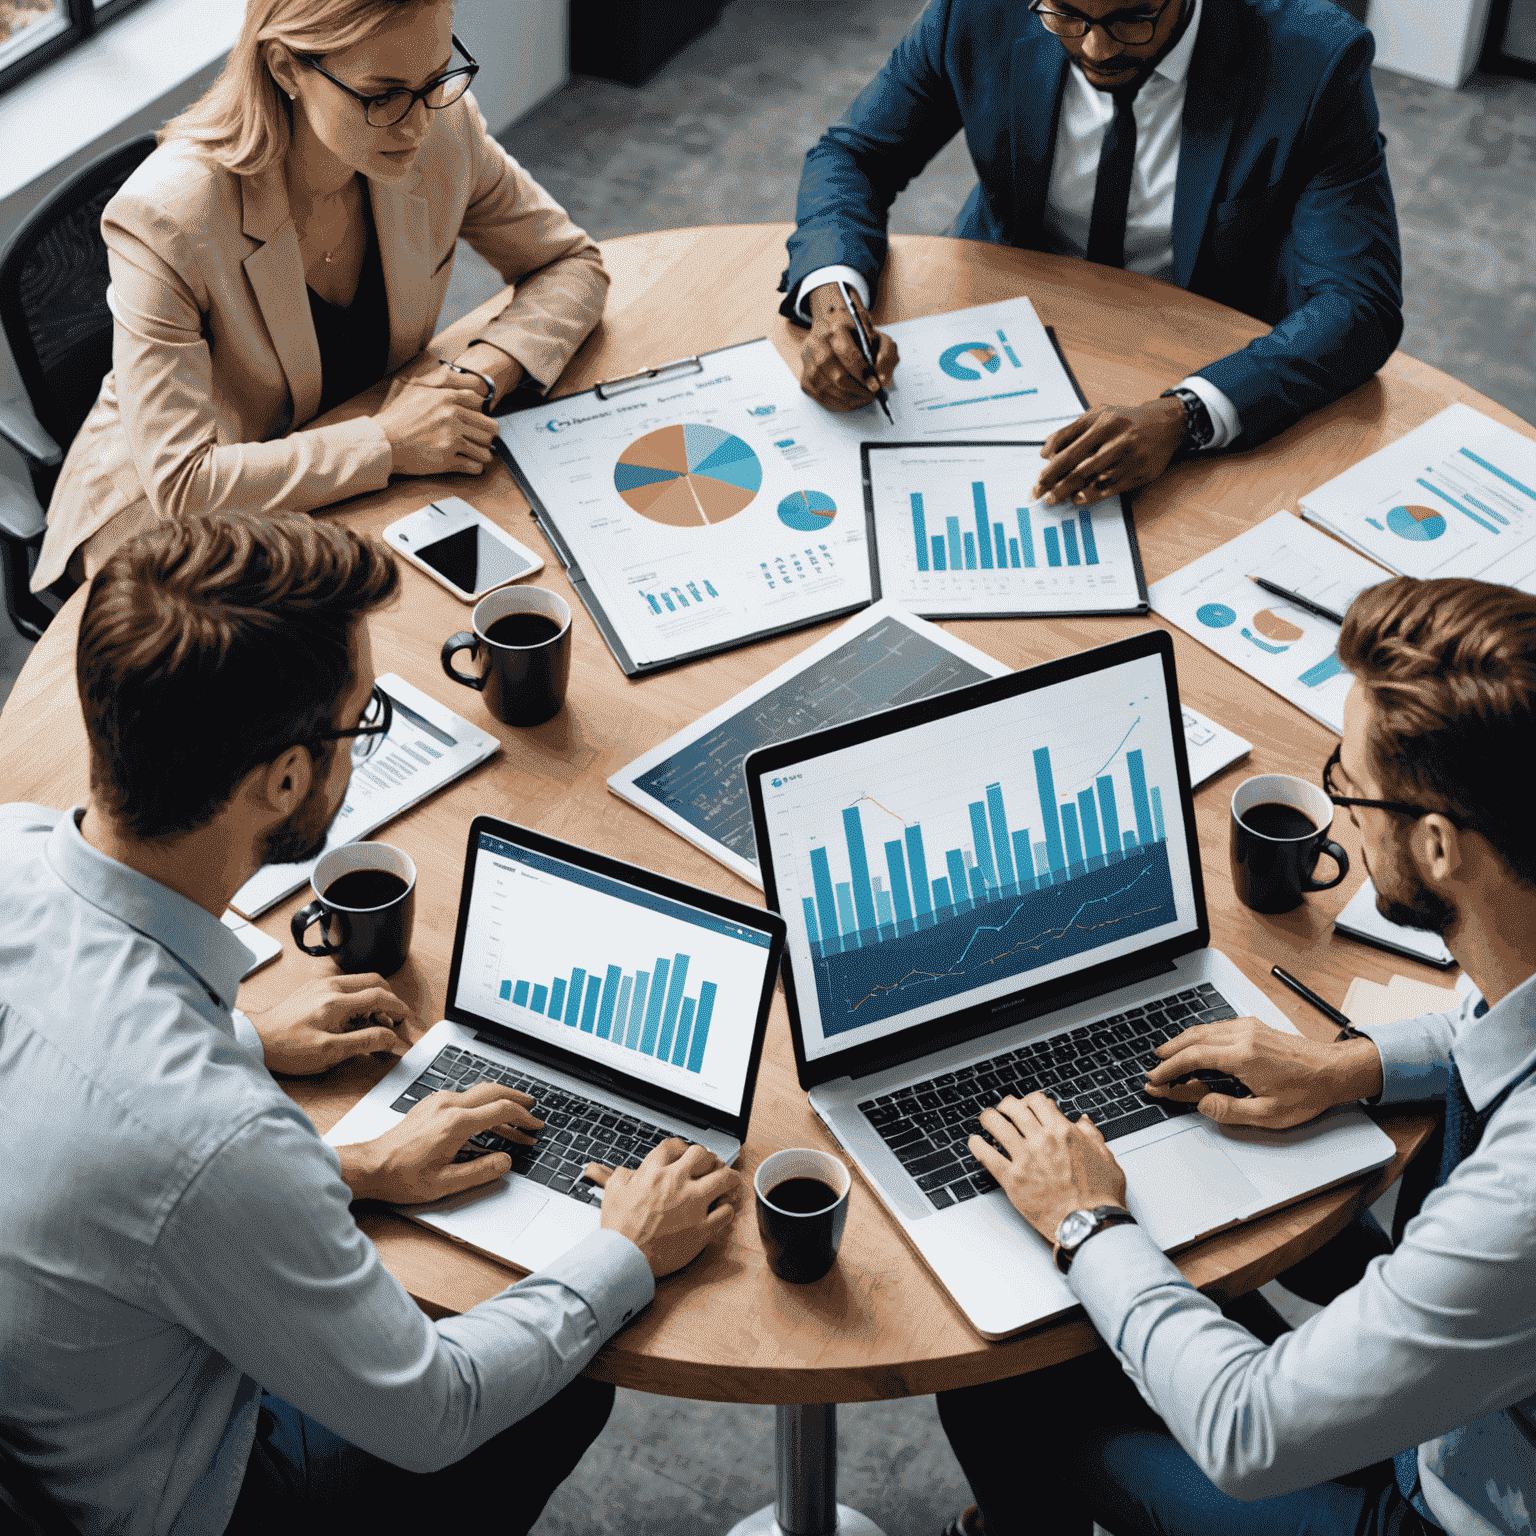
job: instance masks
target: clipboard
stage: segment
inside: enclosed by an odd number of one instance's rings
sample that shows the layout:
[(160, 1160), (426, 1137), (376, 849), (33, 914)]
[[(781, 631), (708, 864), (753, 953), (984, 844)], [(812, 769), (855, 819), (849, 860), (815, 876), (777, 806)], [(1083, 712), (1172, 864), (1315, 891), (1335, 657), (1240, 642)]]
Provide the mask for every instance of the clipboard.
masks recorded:
[[(528, 501), (533, 518), (564, 567), (573, 586), (626, 677), (646, 676), (855, 613), (869, 606), (872, 596), (852, 602), (836, 602), (815, 612), (716, 643), (709, 643), (652, 661), (639, 661), (633, 656), (560, 527), (558, 517), (539, 492), (502, 435), (498, 434), (493, 446)], [(764, 337), (657, 365), (647, 365), (629, 374), (602, 381), (585, 391), (553, 400), (544, 398), (508, 414), (504, 421), (557, 406), (566, 414), (580, 414), (584, 402), (596, 406), (624, 400), (645, 389), (682, 381), (711, 372), (715, 361), (747, 347), (772, 346)]]
[[(913, 453), (932, 456), (1038, 448), (1043, 440), (1022, 440), (1014, 442), (966, 441), (938, 444), (927, 442), (865, 442), (860, 450), (872, 590), (876, 600), (889, 599), (930, 620), (1143, 616), (1151, 610), (1129, 493), (1121, 496), (1117, 528), (1123, 535), (1131, 580), (1122, 600), (1088, 607), (1075, 603), (1048, 607), (1022, 601), (1016, 606), (956, 607), (938, 598), (925, 602), (914, 590), (901, 590), (882, 576), (877, 505), (880, 477), (873, 460), (887, 453)], [(988, 528), (1002, 528), (978, 507), (976, 531), (955, 536), (956, 517), (945, 518), (950, 527), (946, 565), (935, 565), (941, 551), (918, 551), (919, 571), (961, 569), (957, 556), (963, 536), (965, 570), (1006, 569), (1019, 572), (1021, 596), (1025, 568), (1034, 565), (1034, 554), (1020, 552), (1032, 535), (1023, 509), (1018, 509), (1019, 529), (1017, 539), (996, 532), (988, 540), (980, 531), (985, 517)], [(1084, 550), (1078, 555), (1076, 529), (1066, 543), (1066, 564), (1062, 565), (1062, 546), (1054, 542), (1047, 545), (1049, 566), (1066, 570), (1097, 562), (1097, 551), (1089, 556), (1087, 507), (1076, 514), (1084, 529)], [(915, 531), (924, 514), (913, 508), (913, 532), (904, 537), (940, 543), (940, 535)], [(920, 507), (922, 497), (919, 492), (912, 501)], [(1013, 563), (1005, 568), (1003, 556)]]

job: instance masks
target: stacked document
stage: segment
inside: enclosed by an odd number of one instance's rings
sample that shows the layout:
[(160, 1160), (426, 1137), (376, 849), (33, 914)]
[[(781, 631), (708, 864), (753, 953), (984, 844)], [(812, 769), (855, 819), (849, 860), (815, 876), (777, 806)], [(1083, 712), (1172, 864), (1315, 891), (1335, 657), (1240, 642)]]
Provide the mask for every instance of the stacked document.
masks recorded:
[(1469, 577), (1536, 592), (1536, 442), (1459, 402), (1301, 499), (1303, 516), (1334, 533), (1391, 570), (1418, 578)]
[(1360, 941), (1445, 969), (1456, 963), (1439, 935), (1425, 930), (1402, 927), (1382, 916), (1377, 907), (1377, 892), (1372, 881), (1368, 879), (1335, 919), (1335, 930)]
[[(393, 719), (388, 736), (365, 760), (355, 763), (345, 802), (330, 828), (324, 851), (362, 838), (495, 753), (499, 745), (495, 737), (476, 728), (396, 674), (384, 674), (377, 681), (393, 702)], [(253, 919), (298, 889), (310, 878), (316, 859), (297, 863), (264, 866), (236, 892), (230, 904), (238, 913)]]

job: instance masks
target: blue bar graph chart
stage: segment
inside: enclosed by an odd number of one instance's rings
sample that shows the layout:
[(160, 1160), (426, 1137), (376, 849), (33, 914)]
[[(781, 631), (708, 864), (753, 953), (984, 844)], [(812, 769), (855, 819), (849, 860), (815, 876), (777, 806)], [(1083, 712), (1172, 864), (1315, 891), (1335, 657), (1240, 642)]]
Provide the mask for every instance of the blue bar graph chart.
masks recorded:
[(702, 1070), (718, 988), (713, 981), (701, 981), (694, 996), (685, 996), (691, 956), (677, 952), (670, 957), (658, 956), (649, 972), (637, 969), (628, 974), (615, 964), (573, 969), (568, 975), (536, 982), (531, 978), (505, 978), (499, 983), (498, 996), (553, 1021), (698, 1074)]
[[(963, 530), (959, 516), (945, 517), (947, 541), (929, 533), (923, 492), (910, 492), (912, 532), (917, 570), (1023, 570), (1038, 569), (1030, 507), (1016, 506), (1017, 539), (1003, 521), (994, 521), (989, 510), (985, 481), (969, 483), (975, 532)], [(1049, 566), (1096, 566), (1101, 562), (1093, 524), (1093, 509), (1089, 507), (1042, 526), (1041, 532)]]
[[(943, 785), (944, 804), (964, 806), (942, 813), (947, 826), (968, 825), (969, 837), (941, 848), (917, 817), (904, 823), (896, 809), (867, 794), (840, 810), (841, 837), (806, 848), (810, 877), (802, 906), (818, 983), (822, 1028), (828, 1035), (854, 1029), (1005, 976), (1015, 975), (1170, 922), (1174, 909), (1162, 786), (1148, 781), (1143, 751), (1127, 745), (1135, 723), (1102, 769), (1069, 788), (1059, 788), (1050, 745), (1033, 749), (1025, 773), (980, 784), (968, 798), (957, 786)], [(1135, 827), (1121, 827), (1125, 809)]]

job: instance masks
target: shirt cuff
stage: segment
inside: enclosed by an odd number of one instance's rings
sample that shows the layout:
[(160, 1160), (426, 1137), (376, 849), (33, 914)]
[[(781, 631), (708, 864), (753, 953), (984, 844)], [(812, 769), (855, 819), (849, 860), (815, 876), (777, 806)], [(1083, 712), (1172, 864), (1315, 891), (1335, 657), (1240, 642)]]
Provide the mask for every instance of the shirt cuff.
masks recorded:
[(1240, 435), (1241, 427), (1236, 408), (1221, 389), (1199, 376), (1190, 376), (1180, 381), (1179, 387), (1189, 389), (1199, 397), (1209, 413), (1214, 430), (1214, 438), (1200, 451), (1211, 451), (1225, 447)]
[(240, 1009), (233, 1009), (232, 1014), (235, 1035), (238, 1043), (253, 1051), (260, 1060), (264, 1055), (264, 1050), (260, 1036), (253, 1023)]
[(597, 1320), (601, 1336), (605, 1341), (644, 1309), (654, 1297), (654, 1277), (641, 1251), (630, 1239), (601, 1227), (540, 1271), (536, 1278), (555, 1280), (584, 1300)]
[(1148, 1291), (1161, 1286), (1173, 1285), (1195, 1290), (1139, 1224), (1127, 1223), (1101, 1231), (1085, 1242), (1073, 1260), (1067, 1279), (1068, 1286), (1085, 1308), (1101, 1337), (1123, 1358), (1123, 1333), (1135, 1302)]
[(847, 282), (857, 294), (866, 310), (870, 308), (870, 295), (868, 285), (863, 275), (846, 265), (832, 265), (813, 271), (800, 284), (796, 305), (796, 312), (809, 323), (811, 318), (806, 307), (807, 298), (815, 289), (828, 283), (839, 281)]
[(1421, 1102), (1445, 1096), (1449, 1081), (1449, 1052), (1454, 1033), (1454, 1015), (1440, 1013), (1372, 1025), (1362, 1031), (1375, 1045), (1381, 1058), (1383, 1075), (1383, 1091), (1375, 1103), (1383, 1106), (1402, 1103)]

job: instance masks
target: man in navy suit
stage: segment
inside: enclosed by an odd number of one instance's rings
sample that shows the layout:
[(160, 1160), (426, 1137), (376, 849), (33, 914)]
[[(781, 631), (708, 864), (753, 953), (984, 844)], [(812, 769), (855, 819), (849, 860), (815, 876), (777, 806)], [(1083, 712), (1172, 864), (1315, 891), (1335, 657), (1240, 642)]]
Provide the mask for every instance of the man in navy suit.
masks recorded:
[(835, 281), (842, 278), (868, 306), (886, 255), (889, 204), (956, 133), (963, 130), (980, 179), (951, 230), (959, 237), (1083, 257), (1163, 278), (1270, 323), (1273, 332), (1207, 365), (1150, 402), (1099, 405), (1048, 438), (1037, 496), (1080, 504), (1150, 483), (1178, 453), (1259, 443), (1370, 378), (1401, 336), (1400, 256), (1396, 220), (1370, 78), (1371, 34), (1329, 0), (932, 0), (880, 73), (806, 156), (781, 312), (812, 329), (803, 354), (803, 389), (835, 411), (865, 406), (896, 369), (897, 347), (882, 335), (869, 378)]

